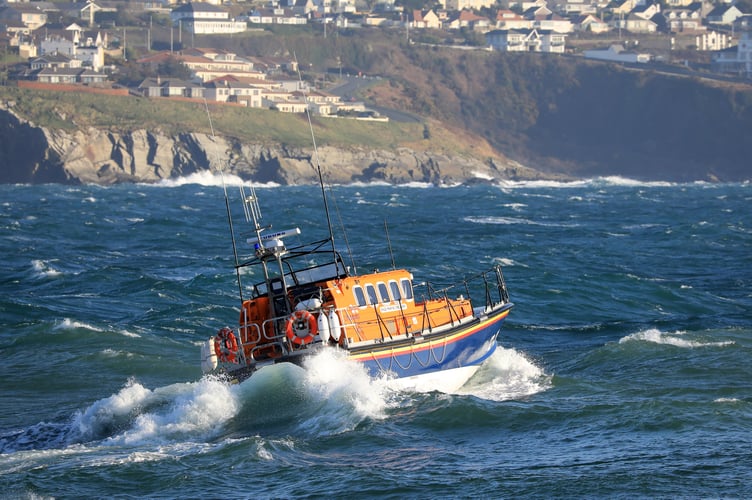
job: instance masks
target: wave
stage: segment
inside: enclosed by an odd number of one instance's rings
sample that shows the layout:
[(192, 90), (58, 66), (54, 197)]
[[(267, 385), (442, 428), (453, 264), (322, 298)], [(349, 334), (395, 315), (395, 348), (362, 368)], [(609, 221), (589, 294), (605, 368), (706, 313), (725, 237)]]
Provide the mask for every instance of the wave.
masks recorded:
[(710, 342), (706, 342), (695, 340), (689, 340), (681, 337), (687, 333), (683, 331), (676, 331), (671, 333), (663, 332), (654, 328), (634, 333), (622, 338), (619, 341), (620, 344), (631, 342), (647, 342), (685, 348), (712, 347), (722, 347), (735, 344), (733, 341)]
[(491, 216), (468, 216), (463, 219), (464, 221), (479, 224), (510, 225), (517, 225), (515, 224), (549, 227), (579, 227), (579, 224), (571, 223), (549, 223), (537, 221), (525, 218)]
[[(547, 180), (528, 180), (518, 181), (504, 180), (500, 181), (498, 185), (505, 188), (569, 188), (592, 187), (618, 186), (633, 187), (668, 187), (682, 185), (681, 183), (670, 182), (666, 181), (645, 181), (619, 176), (604, 176), (598, 177), (565, 181)], [(686, 185), (695, 185), (698, 183), (689, 183)]]
[(457, 393), (461, 395), (471, 395), (483, 399), (494, 401), (503, 401), (524, 398), (544, 391), (552, 387), (552, 376), (548, 374), (522, 353), (513, 349), (507, 349), (499, 346), (491, 357), (483, 364), (478, 372)]
[[(250, 182), (245, 181), (236, 175), (218, 173), (206, 170), (197, 172), (185, 176), (172, 179), (165, 179), (155, 184), (150, 184), (147, 186), (170, 187), (178, 187), (192, 184), (206, 186), (214, 186), (218, 187), (227, 186), (237, 186), (246, 185)], [(280, 185), (276, 183), (267, 183), (265, 184), (253, 183), (255, 187), (259, 188), (268, 187), (279, 187)]]
[(84, 329), (86, 329), (95, 332), (102, 332), (102, 329), (85, 323), (66, 318), (61, 322), (54, 326), (55, 330)]
[(64, 273), (52, 267), (49, 262), (42, 260), (36, 259), (31, 262), (32, 268), (34, 273), (37, 278), (47, 278), (60, 276)]
[[(116, 393), (96, 401), (63, 421), (44, 422), (0, 436), (0, 455), (34, 451), (47, 454), (49, 450), (125, 449), (129, 460), (136, 458), (126, 450), (136, 448), (139, 455), (191, 443), (208, 445), (267, 434), (318, 436), (331, 436), (354, 430), (365, 421), (386, 419), (390, 409), (402, 407), (417, 395), (392, 390), (387, 376), (377, 379), (370, 378), (363, 365), (347, 360), (342, 352), (327, 350), (306, 360), (304, 368), (286, 363), (265, 367), (239, 385), (231, 385), (216, 377), (206, 377), (194, 382), (178, 383), (150, 390), (134, 379), (130, 380)], [(552, 378), (521, 353), (500, 347), (458, 394), (496, 401), (522, 398), (549, 389)], [(107, 349), (106, 356), (121, 356), (122, 352)]]

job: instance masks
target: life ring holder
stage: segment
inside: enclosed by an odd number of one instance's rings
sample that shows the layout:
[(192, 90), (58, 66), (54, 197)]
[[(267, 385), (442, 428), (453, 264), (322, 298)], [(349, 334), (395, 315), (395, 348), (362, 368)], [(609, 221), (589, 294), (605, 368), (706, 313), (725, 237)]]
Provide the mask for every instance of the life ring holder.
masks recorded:
[(289, 340), (296, 345), (301, 346), (313, 342), (315, 336), (318, 332), (317, 320), (312, 313), (304, 309), (294, 312), (287, 321), (286, 328), (286, 335)]
[(232, 330), (229, 327), (225, 327), (219, 330), (214, 340), (214, 347), (218, 360), (224, 362), (237, 363), (238, 347), (237, 339)]

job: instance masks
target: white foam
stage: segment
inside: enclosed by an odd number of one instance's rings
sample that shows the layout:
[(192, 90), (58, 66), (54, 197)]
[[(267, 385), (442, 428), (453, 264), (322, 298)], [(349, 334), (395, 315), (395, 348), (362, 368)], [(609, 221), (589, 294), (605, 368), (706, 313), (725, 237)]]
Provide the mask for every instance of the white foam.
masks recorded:
[(385, 410), (388, 405), (388, 390), (385, 384), (372, 380), (362, 364), (346, 360), (346, 353), (331, 349), (327, 349), (305, 361), (305, 369), (301, 369), (305, 388), (309, 395), (320, 408), (305, 424), (307, 429), (311, 429), (318, 433), (339, 433), (352, 429), (365, 419), (380, 419), (385, 417)]
[[(194, 184), (205, 186), (238, 186), (248, 184), (237, 175), (227, 174), (223, 174), (207, 170), (203, 170), (186, 176), (172, 179), (164, 179), (155, 185), (162, 187), (177, 187), (185, 185)], [(262, 185), (254, 185), (257, 187), (276, 187), (280, 185), (274, 183)]]
[(457, 392), (458, 394), (471, 395), (484, 399), (495, 401), (499, 401), (523, 398), (545, 391), (551, 387), (551, 376), (524, 355), (514, 349), (507, 349), (499, 346), (494, 353), (481, 367), (474, 377)]
[(210, 436), (237, 413), (239, 407), (238, 398), (227, 384), (211, 378), (205, 378), (197, 382), (178, 384), (151, 390), (134, 381), (129, 382), (123, 389), (109, 397), (98, 401), (74, 417), (73, 427), (82, 441), (104, 438), (104, 444), (129, 445), (180, 440), (185, 437)]
[(56, 269), (55, 269), (47, 262), (43, 260), (36, 259), (31, 262), (36, 277), (41, 278), (55, 277), (61, 275), (62, 273)]
[(713, 347), (721, 347), (734, 344), (734, 341), (710, 342), (704, 342), (692, 340), (688, 340), (681, 337), (687, 333), (684, 331), (678, 331), (670, 333), (664, 332), (657, 329), (649, 329), (625, 336), (619, 340), (620, 344), (637, 341), (666, 345), (684, 348)]
[(103, 330), (83, 322), (76, 321), (66, 318), (54, 327), (55, 330), (61, 329), (65, 330), (72, 329), (85, 329), (90, 330), (96, 332), (102, 332)]

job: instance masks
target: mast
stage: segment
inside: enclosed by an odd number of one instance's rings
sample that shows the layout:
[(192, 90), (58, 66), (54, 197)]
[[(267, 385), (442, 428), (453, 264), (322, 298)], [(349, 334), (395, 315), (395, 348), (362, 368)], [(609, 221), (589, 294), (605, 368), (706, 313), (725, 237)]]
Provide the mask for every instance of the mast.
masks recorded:
[[(332, 253), (335, 262), (335, 266), (339, 267), (337, 256), (332, 222), (320, 163), (310, 111), (310, 107), (307, 96), (306, 88), (302, 81), (302, 77), (296, 55), (293, 54), (296, 63), (296, 67), (299, 79), (301, 92), (305, 103), (306, 115), (311, 135), (314, 155), (313, 156), (314, 167), (317, 172), (319, 184), (321, 190), (328, 230)], [(343, 273), (346, 272), (346, 269), (342, 269)], [(339, 273), (339, 268), (336, 272)]]

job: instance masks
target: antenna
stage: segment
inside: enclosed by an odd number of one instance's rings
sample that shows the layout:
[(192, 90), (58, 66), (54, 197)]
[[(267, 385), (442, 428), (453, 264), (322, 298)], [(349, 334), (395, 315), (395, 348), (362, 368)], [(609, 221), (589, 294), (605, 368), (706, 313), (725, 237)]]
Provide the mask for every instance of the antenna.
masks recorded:
[(392, 269), (396, 269), (396, 266), (392, 249), (392, 247), (389, 235), (387, 221), (388, 220), (384, 219), (384, 228), (388, 246), (392, 267)]
[[(323, 180), (322, 172), (317, 148), (307, 96), (304, 85), (302, 85), (302, 77), (298, 61), (295, 53), (293, 53), (293, 57), (296, 63), (296, 67), (299, 79), (301, 90), (304, 100), (306, 110), (306, 114), (311, 134), (314, 153), (314, 166), (317, 172), (323, 200), (329, 233), (329, 238), (332, 248), (333, 255), (336, 255), (336, 247), (335, 247), (333, 230), (326, 192)], [(336, 266), (339, 259), (334, 258)], [(345, 268), (342, 272), (346, 272)]]
[[(222, 185), (224, 194), (225, 205), (228, 223), (232, 244), (235, 267), (240, 299), (242, 304), (243, 298), (242, 287), (239, 268), (238, 266), (239, 262), (233, 225), (229, 202), (222, 163), (218, 162), (220, 166), (219, 170), (222, 181)], [(216, 138), (207, 100), (204, 97), (204, 102), (209, 121), (212, 138), (216, 141)]]

